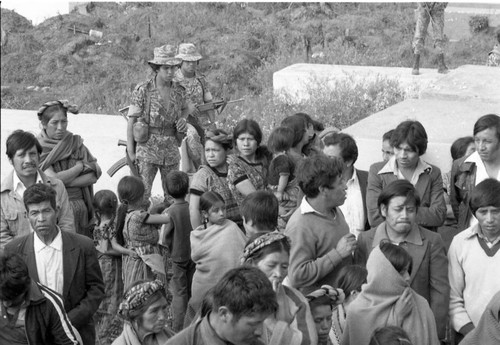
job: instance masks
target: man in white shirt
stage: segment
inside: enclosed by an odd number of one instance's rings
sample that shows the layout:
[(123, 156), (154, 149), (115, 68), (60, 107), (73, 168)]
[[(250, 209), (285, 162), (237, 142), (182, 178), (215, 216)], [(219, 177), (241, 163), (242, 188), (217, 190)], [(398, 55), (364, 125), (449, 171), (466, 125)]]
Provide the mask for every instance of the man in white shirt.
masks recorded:
[(358, 156), (358, 149), (355, 141), (350, 135), (343, 133), (332, 133), (323, 139), (324, 146), (323, 153), (330, 157), (336, 157), (342, 159), (344, 163), (343, 177), (347, 185), (347, 196), (344, 204), (339, 206), (343, 213), (351, 233), (358, 236), (360, 232), (371, 229), (367, 220), (366, 199), (366, 191), (368, 175), (368, 171), (358, 170), (354, 166)]
[(470, 210), (477, 219), (478, 223), (458, 233), (453, 239), (448, 252), (449, 263), (450, 301), (449, 313), (453, 329), (458, 333), (456, 338), (457, 342), (478, 325), (480, 319), (492, 297), (500, 290), (500, 180), (489, 178), (481, 182), (475, 187), (470, 196)]
[(488, 114), (481, 117), (476, 121), (473, 131), (476, 151), (469, 156), (458, 159), (453, 164), (451, 173), (450, 190), (450, 201), (455, 217), (458, 221), (458, 230), (461, 231), (477, 223), (469, 207), (470, 196), (474, 187), (487, 178), (492, 178), (500, 181), (500, 116), (493, 114)]
[(5, 252), (20, 254), (28, 266), (30, 277), (36, 282), (40, 283), (61, 294), (65, 309), (71, 322), (79, 332), (85, 345), (95, 345), (95, 327), (93, 323), (93, 316), (104, 297), (104, 284), (93, 241), (86, 237), (72, 232), (62, 231), (57, 224), (59, 209), (56, 203), (56, 193), (54, 189), (44, 183), (36, 183), (27, 188), (23, 195), (23, 197), (29, 220), (34, 232), (14, 239), (5, 248)]
[(56, 202), (60, 209), (58, 224), (62, 230), (75, 232), (73, 214), (69, 205), (68, 196), (65, 188), (62, 182), (55, 178), (46, 176), (42, 171), (38, 170), (40, 156), (42, 148), (35, 136), (31, 133), (20, 130), (16, 130), (7, 138), (6, 145), (6, 152), (10, 162), (13, 166), (13, 171), (2, 181), (1, 188), (0, 251), (1, 252), (7, 243), (14, 238), (27, 234), (32, 230), (26, 214), (26, 210), (24, 205), (22, 196), (26, 188), (36, 183), (45, 183), (55, 189), (57, 195)]

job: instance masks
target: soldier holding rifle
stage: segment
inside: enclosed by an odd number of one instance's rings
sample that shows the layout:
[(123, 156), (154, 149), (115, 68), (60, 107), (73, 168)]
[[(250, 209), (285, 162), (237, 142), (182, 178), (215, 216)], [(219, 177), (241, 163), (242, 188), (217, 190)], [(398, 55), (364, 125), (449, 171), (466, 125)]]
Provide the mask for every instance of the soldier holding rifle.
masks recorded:
[(152, 185), (157, 172), (160, 171), (164, 196), (167, 197), (166, 178), (169, 171), (179, 169), (180, 154), (178, 148), (187, 129), (186, 119), (188, 114), (195, 112), (195, 107), (187, 98), (185, 88), (178, 83), (173, 81), (175, 73), (183, 61), (175, 57), (176, 51), (175, 47), (171, 45), (165, 45), (154, 49), (154, 59), (148, 62), (155, 73), (153, 78), (137, 85), (132, 94), (130, 106), (128, 110), (127, 143), (127, 150), (130, 160), (138, 167), (138, 172), (144, 183), (145, 187), (144, 201), (147, 201), (151, 195)]

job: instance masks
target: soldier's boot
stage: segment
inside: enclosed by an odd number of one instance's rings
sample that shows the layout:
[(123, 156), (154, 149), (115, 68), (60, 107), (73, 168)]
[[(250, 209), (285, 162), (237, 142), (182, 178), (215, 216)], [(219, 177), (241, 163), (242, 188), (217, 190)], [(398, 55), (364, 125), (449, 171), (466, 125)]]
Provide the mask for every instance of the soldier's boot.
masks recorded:
[(449, 72), (449, 71), (446, 65), (445, 66), (444, 58), (444, 54), (442, 53), (438, 55), (438, 73), (445, 74)]
[(420, 54), (415, 54), (414, 56), (414, 60), (412, 72), (412, 75), (419, 75), (419, 70), (420, 58)]

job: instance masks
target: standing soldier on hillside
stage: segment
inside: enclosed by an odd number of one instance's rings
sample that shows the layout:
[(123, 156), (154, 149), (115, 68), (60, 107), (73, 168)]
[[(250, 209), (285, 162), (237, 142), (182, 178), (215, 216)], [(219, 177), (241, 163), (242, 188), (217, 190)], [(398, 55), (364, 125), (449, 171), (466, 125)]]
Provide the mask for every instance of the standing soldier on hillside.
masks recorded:
[(412, 73), (414, 75), (419, 75), (420, 54), (423, 50), (425, 38), (427, 35), (427, 30), (430, 22), (431, 22), (433, 31), (434, 46), (438, 54), (438, 73), (447, 73), (448, 69), (444, 62), (444, 12), (448, 2), (423, 2), (418, 4), (418, 15), (413, 43), (414, 55), (414, 63)]
[(171, 45), (165, 45), (154, 49), (154, 59), (148, 62), (155, 74), (153, 78), (137, 85), (132, 94), (130, 106), (128, 112), (127, 143), (127, 151), (131, 160), (137, 165), (139, 174), (145, 186), (144, 200), (146, 203), (151, 195), (152, 184), (159, 169), (165, 198), (167, 197), (166, 178), (168, 172), (179, 169), (180, 156), (178, 147), (186, 131), (186, 117), (194, 111), (194, 107), (186, 96), (185, 88), (178, 83), (173, 81), (175, 73), (182, 61), (175, 57), (176, 51), (175, 47)]

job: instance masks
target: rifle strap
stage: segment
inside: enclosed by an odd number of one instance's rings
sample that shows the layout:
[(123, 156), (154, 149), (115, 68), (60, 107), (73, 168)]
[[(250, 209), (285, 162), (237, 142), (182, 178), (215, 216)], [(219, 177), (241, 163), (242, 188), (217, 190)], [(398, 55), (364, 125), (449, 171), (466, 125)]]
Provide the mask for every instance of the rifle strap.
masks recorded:
[(146, 86), (146, 100), (144, 109), (143, 116), (145, 123), (149, 125), (150, 121), (151, 100), (151, 91), (150, 84), (152, 84), (148, 82)]

